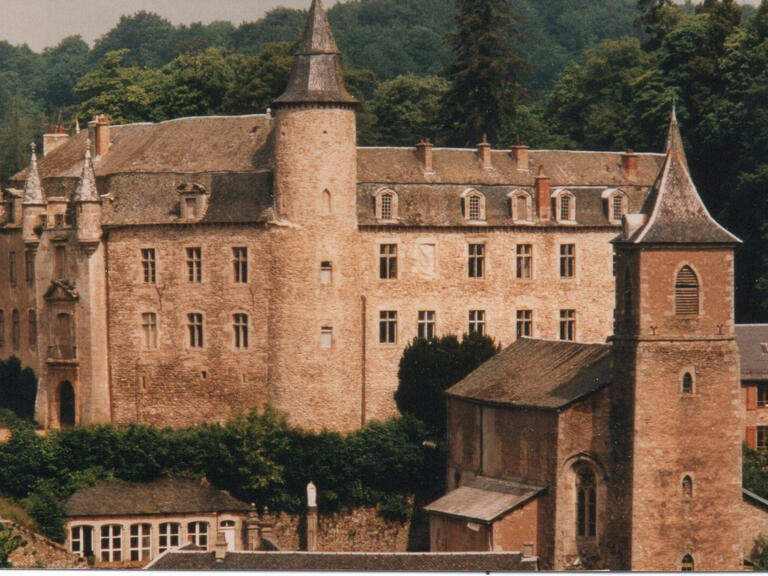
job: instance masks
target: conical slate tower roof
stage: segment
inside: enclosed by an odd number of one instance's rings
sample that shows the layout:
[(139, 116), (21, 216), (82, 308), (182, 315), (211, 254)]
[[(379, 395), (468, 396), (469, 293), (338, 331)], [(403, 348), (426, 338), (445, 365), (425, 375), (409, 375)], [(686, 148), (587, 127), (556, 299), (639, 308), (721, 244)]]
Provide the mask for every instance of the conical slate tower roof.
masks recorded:
[(86, 147), (83, 165), (83, 170), (74, 195), (75, 200), (81, 202), (87, 202), (100, 201), (99, 194), (96, 185), (96, 179), (91, 157), (91, 149), (90, 138), (86, 142)]
[(681, 136), (673, 106), (666, 145), (666, 158), (659, 177), (649, 198), (649, 215), (647, 223), (628, 239), (623, 240), (636, 244), (726, 244), (741, 243), (739, 239), (726, 230), (713, 219), (704, 205), (689, 174)]
[(31, 155), (29, 168), (22, 197), (22, 204), (27, 205), (42, 205), (45, 203), (37, 164), (36, 147), (33, 142), (31, 145)]
[(337, 47), (323, 7), (321, 0), (313, 0), (310, 8), (307, 22), (297, 51), (288, 85), (284, 93), (274, 101), (273, 107), (289, 104), (301, 104), (324, 103), (354, 105), (357, 101), (344, 89), (342, 57)]

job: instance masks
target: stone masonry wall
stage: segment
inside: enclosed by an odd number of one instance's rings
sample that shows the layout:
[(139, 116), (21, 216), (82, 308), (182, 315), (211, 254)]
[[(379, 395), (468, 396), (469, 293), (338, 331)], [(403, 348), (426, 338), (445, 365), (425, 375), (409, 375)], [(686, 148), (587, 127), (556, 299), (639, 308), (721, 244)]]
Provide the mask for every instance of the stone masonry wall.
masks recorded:
[(9, 523), (15, 533), (21, 536), (25, 543), (10, 554), (9, 560), (14, 568), (35, 569), (45, 568), (50, 569), (61, 569), (84, 568), (88, 567), (85, 559), (67, 551), (65, 547), (46, 538), (35, 532), (15, 523)]

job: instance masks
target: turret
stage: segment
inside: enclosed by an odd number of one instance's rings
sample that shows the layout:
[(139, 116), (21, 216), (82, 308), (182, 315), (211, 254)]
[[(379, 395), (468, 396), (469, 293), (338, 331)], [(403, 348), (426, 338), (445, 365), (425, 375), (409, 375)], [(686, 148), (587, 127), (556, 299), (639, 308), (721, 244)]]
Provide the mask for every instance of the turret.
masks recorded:
[(86, 144), (82, 173), (73, 198), (76, 213), (77, 238), (80, 245), (85, 247), (99, 243), (102, 237), (101, 218), (102, 205), (96, 185), (96, 180), (92, 162), (90, 147), (90, 138)]
[(31, 147), (31, 158), (22, 198), (22, 234), (23, 240), (28, 247), (33, 248), (39, 243), (44, 223), (44, 216), (46, 212), (46, 202), (37, 165), (36, 146), (32, 142)]

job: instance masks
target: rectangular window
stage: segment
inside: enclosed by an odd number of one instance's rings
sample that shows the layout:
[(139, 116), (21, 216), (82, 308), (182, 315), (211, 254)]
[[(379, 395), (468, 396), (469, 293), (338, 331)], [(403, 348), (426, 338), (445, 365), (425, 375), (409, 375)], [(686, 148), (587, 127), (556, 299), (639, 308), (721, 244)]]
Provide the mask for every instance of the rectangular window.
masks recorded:
[(566, 340), (571, 341), (575, 339), (575, 310), (569, 309), (562, 309), (560, 312), (560, 328), (559, 330), (560, 340)]
[(156, 313), (151, 312), (142, 314), (142, 343), (144, 348), (157, 348), (157, 317)]
[(54, 226), (57, 228), (63, 228), (65, 224), (65, 217), (63, 213), (59, 213), (54, 215)]
[(152, 284), (156, 283), (156, 254), (155, 249), (149, 248), (151, 249), (142, 249), (141, 251), (143, 274), (143, 282)]
[(187, 531), (188, 537), (196, 546), (207, 548), (208, 522), (189, 522)]
[(520, 244), (516, 246), (516, 278), (529, 279), (532, 277), (532, 246), (529, 244)]
[(35, 274), (35, 252), (31, 250), (25, 251), (25, 280), (27, 284), (31, 284), (34, 282)]
[(418, 337), (424, 339), (431, 339), (435, 337), (435, 311), (418, 311)]
[(517, 220), (528, 220), (528, 209), (527, 200), (525, 196), (520, 195), (516, 197), (517, 207)]
[(469, 310), (469, 324), (468, 326), (470, 334), (475, 333), (482, 335), (485, 333), (485, 310)]
[(321, 337), (320, 341), (321, 345), (321, 348), (332, 348), (333, 336), (332, 327), (326, 326), (321, 327)]
[(480, 220), (480, 198), (476, 196), (471, 196), (468, 198), (469, 202), (469, 220)]
[(17, 281), (16, 272), (16, 251), (9, 251), (9, 281), (12, 286), (15, 286)]
[(202, 281), (202, 271), (201, 248), (197, 247), (193, 247), (191, 248), (186, 248), (188, 279), (189, 282), (198, 283)]
[(18, 309), (14, 309), (12, 312), (12, 343), (14, 350), (18, 350), (20, 346), (20, 314)]
[(4, 311), (0, 309), (0, 347), (4, 346), (5, 336), (5, 328)]
[(235, 340), (235, 348), (242, 349), (248, 348), (248, 314), (239, 313), (233, 315), (233, 325)]
[(768, 407), (768, 384), (757, 384), (757, 407)]
[(617, 221), (622, 219), (623, 213), (623, 197), (619, 194), (617, 194), (612, 197), (611, 202), (612, 218), (610, 219)]
[(565, 221), (570, 220), (570, 196), (562, 196), (560, 199), (560, 220)]
[(527, 337), (532, 337), (532, 310), (517, 310), (516, 315), (516, 338)]
[(188, 326), (189, 346), (192, 348), (203, 348), (203, 315), (200, 313), (188, 313)]
[(248, 283), (248, 269), (247, 248), (243, 247), (233, 248), (233, 256), (234, 278), (235, 283)]
[(332, 263), (329, 261), (321, 261), (320, 278), (320, 282), (327, 285), (332, 283)]
[(484, 274), (484, 244), (468, 244), (468, 276), (471, 278), (482, 278)]
[(130, 561), (138, 561), (147, 560), (151, 558), (151, 528), (150, 524), (134, 524), (130, 526), (130, 536), (129, 540), (130, 548)]
[(380, 343), (396, 343), (397, 321), (397, 311), (380, 311), (380, 319), (379, 326), (380, 330), (379, 334), (380, 338)]
[(574, 277), (575, 271), (575, 244), (562, 244), (560, 247), (560, 277), (567, 278)]
[(159, 547), (158, 551), (161, 553), (172, 547), (178, 547), (180, 543), (180, 523), (161, 523), (159, 526)]
[(60, 279), (64, 278), (64, 273), (66, 265), (66, 247), (62, 246), (56, 246), (54, 252), (54, 279)]
[(101, 528), (101, 537), (100, 541), (101, 557), (101, 562), (120, 562), (122, 559), (122, 550), (121, 525), (103, 525)]
[(35, 348), (37, 341), (37, 320), (36, 311), (31, 308), (28, 312), (28, 328), (29, 332), (28, 336), (29, 340), (29, 344), (31, 348)]
[(763, 451), (768, 450), (768, 426), (757, 426), (757, 450)]
[(391, 279), (397, 277), (397, 244), (382, 244), (380, 247), (380, 279)]
[(380, 199), (381, 205), (381, 219), (386, 220), (392, 219), (392, 194), (383, 194)]

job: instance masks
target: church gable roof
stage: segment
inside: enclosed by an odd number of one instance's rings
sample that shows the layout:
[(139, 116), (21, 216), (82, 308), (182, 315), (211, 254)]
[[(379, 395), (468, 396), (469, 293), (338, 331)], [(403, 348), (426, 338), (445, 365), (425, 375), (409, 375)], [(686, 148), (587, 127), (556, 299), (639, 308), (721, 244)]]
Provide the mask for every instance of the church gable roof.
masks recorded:
[(558, 410), (609, 384), (611, 377), (611, 347), (606, 344), (589, 344), (565, 341), (555, 341), (521, 338), (487, 361), (446, 392), (450, 396), (485, 403)]

